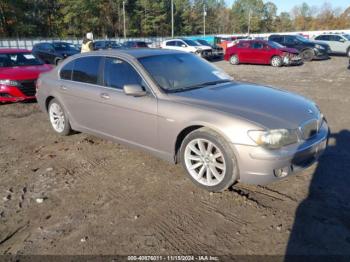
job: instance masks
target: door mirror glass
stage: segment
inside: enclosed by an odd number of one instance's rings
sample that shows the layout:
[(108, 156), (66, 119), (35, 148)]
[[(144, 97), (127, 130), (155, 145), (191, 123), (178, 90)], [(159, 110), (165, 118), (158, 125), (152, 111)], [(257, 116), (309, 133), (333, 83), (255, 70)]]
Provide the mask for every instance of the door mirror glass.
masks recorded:
[(141, 85), (133, 84), (129, 85), (124, 85), (123, 89), (125, 94), (131, 96), (139, 97), (141, 96), (145, 96), (146, 94), (146, 92)]
[(345, 39), (341, 38), (340, 37), (339, 42), (345, 42)]

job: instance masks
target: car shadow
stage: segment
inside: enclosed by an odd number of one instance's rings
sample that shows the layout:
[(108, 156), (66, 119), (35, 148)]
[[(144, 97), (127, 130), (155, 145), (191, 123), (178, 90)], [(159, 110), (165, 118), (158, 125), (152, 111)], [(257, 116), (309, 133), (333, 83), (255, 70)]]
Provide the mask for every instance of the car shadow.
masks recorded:
[(329, 138), (329, 145), (325, 153), (320, 159), (310, 184), (308, 197), (300, 204), (296, 211), (294, 223), (289, 240), (285, 257), (285, 262), (298, 261), (350, 261), (350, 149), (350, 134), (349, 130), (343, 130), (338, 133), (331, 134)]

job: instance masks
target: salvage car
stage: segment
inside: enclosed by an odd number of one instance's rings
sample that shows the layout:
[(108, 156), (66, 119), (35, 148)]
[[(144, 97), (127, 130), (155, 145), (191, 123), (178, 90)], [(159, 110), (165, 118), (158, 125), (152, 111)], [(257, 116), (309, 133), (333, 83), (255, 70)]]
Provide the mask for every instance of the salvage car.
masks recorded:
[(289, 48), (294, 48), (300, 51), (302, 57), (304, 61), (320, 60), (329, 59), (330, 48), (328, 44), (319, 42), (312, 41), (300, 35), (271, 35), (268, 39), (269, 41), (273, 41), (278, 43)]
[(170, 39), (172, 40), (167, 40), (162, 42), (161, 44), (161, 48), (173, 50), (184, 51), (184, 52), (193, 53), (204, 58), (210, 58), (212, 54), (212, 48), (209, 46), (202, 45), (192, 40), (188, 39)]
[(223, 57), (224, 53), (224, 52), (223, 48), (216, 45), (213, 45), (206, 41), (207, 40), (199, 39), (194, 40), (199, 44), (203, 46), (207, 46), (211, 48), (212, 50), (211, 57), (214, 58), (218, 58)]
[(314, 40), (323, 42), (329, 45), (330, 47), (330, 52), (333, 54), (339, 54), (346, 55), (350, 58), (350, 35), (348, 34), (325, 34), (314, 37)]
[(36, 81), (40, 73), (46, 72), (52, 69), (51, 65), (44, 64), (44, 62), (35, 57), (29, 50), (21, 49), (0, 49), (0, 102), (14, 102), (35, 99), (36, 87)]
[(260, 64), (270, 64), (275, 67), (280, 67), (284, 65), (294, 65), (301, 64), (302, 60), (299, 54), (299, 50), (284, 47), (279, 44), (275, 42), (262, 40), (241, 40), (239, 43), (227, 49), (225, 54), (224, 59), (228, 61), (233, 65), (237, 65), (241, 63)]
[(119, 49), (123, 48), (123, 46), (115, 41), (111, 40), (96, 40), (98, 41), (94, 41), (93, 46), (94, 46), (94, 50), (114, 49)]
[(71, 44), (66, 42), (53, 42), (49, 43), (45, 42), (46, 43), (39, 43), (34, 45), (32, 50), (33, 54), (39, 58), (46, 63), (51, 64), (57, 65), (59, 63), (64, 59), (72, 55), (74, 55), (81, 52), (76, 48), (75, 44)]
[(325, 149), (328, 135), (328, 125), (317, 105), (313, 102), (301, 96), (274, 88), (252, 84), (236, 82), (227, 74), (196, 55), (172, 50), (156, 49), (121, 50), (101, 51), (82, 54), (67, 59), (51, 72), (43, 75), (39, 78), (37, 96), (40, 107), (46, 113), (53, 130), (60, 135), (68, 135), (73, 130), (91, 134), (142, 149), (170, 162), (182, 164), (190, 179), (197, 185), (207, 190), (216, 192), (225, 190), (237, 181), (255, 184), (265, 184), (292, 175), (316, 162)]

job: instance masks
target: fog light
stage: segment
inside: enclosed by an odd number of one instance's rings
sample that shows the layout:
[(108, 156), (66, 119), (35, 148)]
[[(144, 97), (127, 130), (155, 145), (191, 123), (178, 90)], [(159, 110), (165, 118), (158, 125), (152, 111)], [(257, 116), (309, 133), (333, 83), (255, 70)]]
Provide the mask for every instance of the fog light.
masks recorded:
[(287, 176), (289, 173), (289, 169), (290, 171), (289, 167), (284, 167), (286, 168), (275, 169), (274, 172), (274, 176), (280, 178)]

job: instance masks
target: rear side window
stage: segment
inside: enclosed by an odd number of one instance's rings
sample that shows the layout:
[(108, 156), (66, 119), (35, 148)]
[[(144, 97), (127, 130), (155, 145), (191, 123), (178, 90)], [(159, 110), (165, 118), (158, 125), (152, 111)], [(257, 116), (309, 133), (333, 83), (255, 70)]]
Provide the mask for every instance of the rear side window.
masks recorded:
[(168, 41), (170, 42), (166, 42), (166, 46), (175, 46), (175, 41)]
[(100, 82), (99, 79), (99, 74), (100, 66), (102, 59), (101, 57), (97, 56), (91, 56), (89, 57), (85, 57), (76, 59), (74, 65), (73, 73), (72, 78), (73, 81), (82, 82), (92, 84), (97, 84)]
[(119, 89), (123, 89), (124, 85), (135, 84), (142, 85), (142, 79), (136, 70), (128, 63), (122, 60), (115, 58), (105, 57), (104, 74), (104, 85), (108, 87)]
[(281, 36), (271, 36), (269, 40), (272, 41), (279, 43), (283, 43), (283, 37)]
[(263, 43), (258, 42), (254, 42), (252, 45), (252, 48), (257, 49), (262, 49), (264, 47)]
[(61, 69), (60, 74), (60, 78), (66, 80), (72, 80), (72, 74), (74, 66), (74, 61), (72, 61), (68, 63)]

